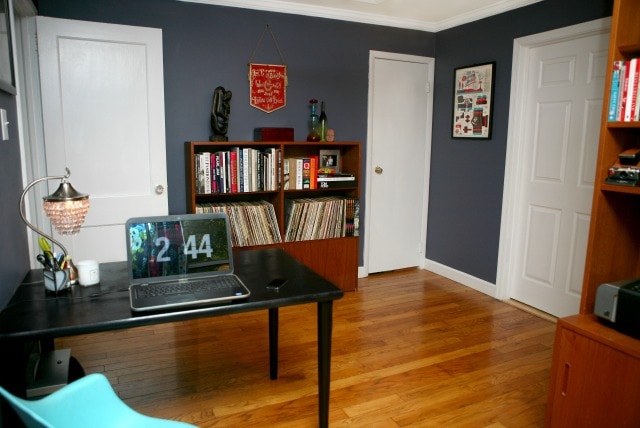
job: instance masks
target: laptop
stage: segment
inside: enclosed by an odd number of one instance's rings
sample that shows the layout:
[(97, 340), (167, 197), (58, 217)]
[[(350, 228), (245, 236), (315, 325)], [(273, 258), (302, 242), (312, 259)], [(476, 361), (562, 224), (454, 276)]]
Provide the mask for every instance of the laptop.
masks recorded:
[(228, 214), (222, 213), (208, 213), (130, 218), (126, 223), (127, 260), (129, 279), (130, 304), (133, 311), (153, 311), (203, 305), (245, 299), (250, 295), (250, 291), (234, 273), (232, 247)]

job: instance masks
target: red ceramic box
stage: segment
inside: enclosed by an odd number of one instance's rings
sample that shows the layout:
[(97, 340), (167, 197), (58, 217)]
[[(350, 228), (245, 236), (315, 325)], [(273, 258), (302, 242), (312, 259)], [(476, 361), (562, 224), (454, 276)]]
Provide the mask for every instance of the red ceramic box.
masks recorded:
[(281, 141), (294, 141), (294, 128), (254, 128), (254, 141), (258, 142)]

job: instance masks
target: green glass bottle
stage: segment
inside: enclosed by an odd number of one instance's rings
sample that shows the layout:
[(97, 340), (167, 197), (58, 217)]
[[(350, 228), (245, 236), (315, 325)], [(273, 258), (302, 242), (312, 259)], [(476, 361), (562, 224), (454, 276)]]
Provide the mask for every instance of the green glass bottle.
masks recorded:
[(320, 141), (325, 142), (327, 141), (326, 138), (328, 126), (327, 117), (325, 111), (325, 104), (323, 100), (321, 103), (321, 112), (319, 118), (319, 125)]

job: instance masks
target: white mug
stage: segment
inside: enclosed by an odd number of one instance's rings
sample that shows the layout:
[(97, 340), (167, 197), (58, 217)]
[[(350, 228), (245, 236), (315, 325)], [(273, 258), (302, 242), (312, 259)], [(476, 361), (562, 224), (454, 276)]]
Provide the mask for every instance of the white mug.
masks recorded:
[(99, 265), (97, 261), (93, 260), (82, 260), (75, 263), (77, 269), (78, 275), (78, 281), (81, 286), (89, 286), (97, 284), (100, 282)]

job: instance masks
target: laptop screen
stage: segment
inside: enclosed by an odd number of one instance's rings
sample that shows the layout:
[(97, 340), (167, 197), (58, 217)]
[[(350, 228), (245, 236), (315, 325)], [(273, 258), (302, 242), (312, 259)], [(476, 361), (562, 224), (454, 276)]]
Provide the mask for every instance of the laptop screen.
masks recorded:
[(223, 212), (214, 214), (193, 214), (129, 219), (126, 224), (129, 277), (131, 283), (147, 283), (178, 279), (193, 278), (232, 273), (233, 269), (231, 240), (229, 232), (228, 217)]

